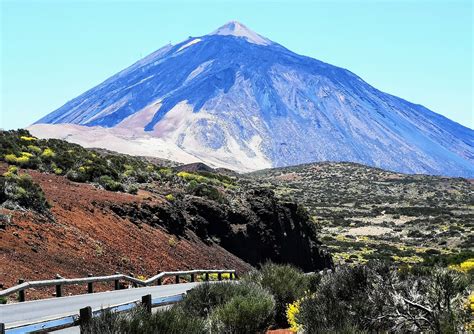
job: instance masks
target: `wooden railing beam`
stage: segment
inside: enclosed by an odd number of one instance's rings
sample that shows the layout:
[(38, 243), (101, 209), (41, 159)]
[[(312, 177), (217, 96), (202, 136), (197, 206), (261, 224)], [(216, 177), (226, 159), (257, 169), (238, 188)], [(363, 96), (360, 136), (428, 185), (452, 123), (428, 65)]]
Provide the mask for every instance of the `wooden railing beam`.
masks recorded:
[(82, 284), (87, 284), (89, 293), (93, 293), (93, 283), (104, 282), (114, 282), (115, 291), (119, 289), (121, 280), (132, 283), (134, 287), (142, 286), (161, 285), (165, 277), (175, 277), (175, 280), (178, 284), (180, 276), (190, 275), (191, 281), (195, 281), (196, 275), (200, 274), (200, 275), (204, 274), (205, 280), (208, 281), (210, 273), (217, 274), (219, 280), (221, 280), (223, 273), (234, 275), (235, 280), (237, 277), (237, 273), (233, 270), (190, 270), (188, 271), (162, 272), (146, 280), (141, 280), (131, 276), (115, 273), (115, 275), (90, 277), (80, 278), (67, 279), (59, 276), (53, 280), (36, 281), (26, 282), (22, 279), (18, 281), (18, 285), (9, 288), (4, 290), (0, 290), (0, 297), (5, 297), (18, 292), (18, 298), (21, 302), (26, 300), (26, 289), (33, 288), (56, 286), (56, 296), (63, 296), (63, 285)]

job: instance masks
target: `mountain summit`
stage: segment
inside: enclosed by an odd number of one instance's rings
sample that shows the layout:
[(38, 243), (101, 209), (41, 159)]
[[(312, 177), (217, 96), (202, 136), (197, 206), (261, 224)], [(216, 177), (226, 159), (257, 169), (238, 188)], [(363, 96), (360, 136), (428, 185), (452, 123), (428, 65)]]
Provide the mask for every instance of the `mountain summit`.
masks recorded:
[(208, 35), (190, 38), (176, 45), (167, 45), (120, 72), (41, 119), (29, 129), (38, 136), (64, 138), (87, 146), (102, 147), (127, 153), (152, 155), (184, 162), (202, 161), (214, 166), (221, 166), (243, 171), (321, 161), (349, 161), (401, 172), (435, 174), (474, 177), (474, 131), (450, 120), (423, 107), (377, 90), (349, 71), (314, 59), (296, 54), (252, 31), (240, 23), (232, 21)]
[(221, 35), (226, 36), (228, 35), (236, 37), (241, 37), (245, 38), (248, 42), (257, 44), (262, 45), (268, 45), (272, 43), (271, 41), (265, 38), (254, 32), (248, 28), (244, 25), (236, 21), (231, 21), (229, 22), (212, 33), (210, 35)]

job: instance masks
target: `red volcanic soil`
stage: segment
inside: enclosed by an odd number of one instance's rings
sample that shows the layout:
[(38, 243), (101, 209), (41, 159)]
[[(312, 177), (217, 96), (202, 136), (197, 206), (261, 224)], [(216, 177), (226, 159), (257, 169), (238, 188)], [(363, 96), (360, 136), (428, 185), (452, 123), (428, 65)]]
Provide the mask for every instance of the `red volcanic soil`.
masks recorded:
[[(97, 275), (106, 275), (118, 272), (149, 277), (155, 275), (158, 271), (217, 268), (234, 269), (240, 272), (248, 271), (251, 266), (219, 246), (205, 244), (191, 232), (187, 232), (186, 238), (179, 238), (168, 233), (160, 227), (152, 227), (146, 224), (137, 225), (107, 209), (109, 203), (122, 204), (145, 202), (158, 204), (164, 201), (161, 197), (141, 191), (136, 195), (106, 191), (96, 188), (92, 185), (72, 182), (63, 177), (29, 170), (28, 172), (44, 191), (48, 201), (52, 206), (51, 210), (56, 222), (29, 211), (22, 212), (0, 209), (0, 213), (11, 215), (11, 222), (4, 229), (0, 229), (0, 281), (6, 288), (16, 284), (19, 277), (26, 280), (51, 279), (57, 274), (67, 278), (84, 277), (89, 273)], [(28, 290), (28, 299), (53, 292), (36, 291)], [(79, 289), (85, 290), (86, 287), (65, 287), (65, 293)], [(7, 165), (0, 165), (0, 173), (4, 172)]]

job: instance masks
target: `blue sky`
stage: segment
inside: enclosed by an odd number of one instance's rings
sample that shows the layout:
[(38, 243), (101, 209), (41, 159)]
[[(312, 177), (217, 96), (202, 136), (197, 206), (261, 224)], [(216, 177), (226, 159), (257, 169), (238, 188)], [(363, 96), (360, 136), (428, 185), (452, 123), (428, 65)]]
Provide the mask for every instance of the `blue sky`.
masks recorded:
[(378, 89), (423, 105), (468, 127), (474, 128), (472, 47), (473, 41), (473, 1), (382, 1), (128, 1), (45, 1), (1, 0), (0, 88), (0, 128), (6, 129), (24, 127), (165, 44), (180, 42), (188, 37), (207, 34), (230, 20), (240, 21), (253, 30), (285, 46), (291, 50), (350, 70)]

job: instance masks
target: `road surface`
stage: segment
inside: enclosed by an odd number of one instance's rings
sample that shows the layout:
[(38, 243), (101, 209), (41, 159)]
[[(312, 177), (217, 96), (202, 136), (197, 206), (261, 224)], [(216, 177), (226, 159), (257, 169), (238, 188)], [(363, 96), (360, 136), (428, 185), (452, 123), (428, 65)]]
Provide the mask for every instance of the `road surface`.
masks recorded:
[(0, 323), (5, 323), (6, 328), (19, 325), (57, 318), (63, 316), (78, 314), (80, 309), (88, 306), (92, 307), (93, 311), (110, 306), (138, 300), (144, 295), (151, 294), (152, 298), (165, 297), (183, 293), (194, 287), (200, 283), (183, 283), (149, 287), (136, 288), (79, 295), (24, 302), (4, 305), (0, 305)]

